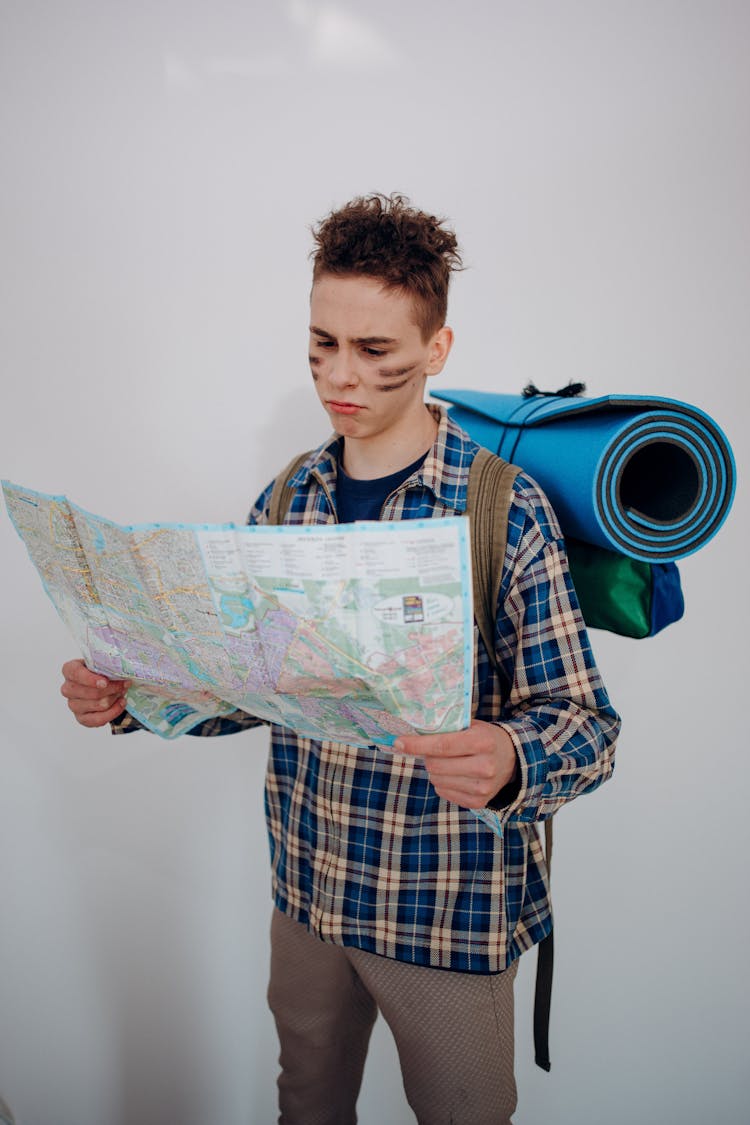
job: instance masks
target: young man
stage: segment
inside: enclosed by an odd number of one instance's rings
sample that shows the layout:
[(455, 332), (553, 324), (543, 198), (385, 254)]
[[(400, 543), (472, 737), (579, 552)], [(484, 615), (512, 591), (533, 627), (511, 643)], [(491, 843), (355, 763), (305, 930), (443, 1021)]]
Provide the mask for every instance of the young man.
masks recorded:
[[(582, 792), (591, 791), (611, 774), (618, 722), (597, 672), (570, 580), (560, 528), (535, 482), (520, 473), (514, 484), (495, 633), (498, 675), (477, 638), (474, 718), (468, 730), (444, 735), (401, 737), (392, 751), (309, 740), (273, 726), (266, 792), (274, 893), (270, 1000), (281, 1042), (280, 1121), (292, 1125), (356, 1122), (355, 1107), (372, 1025), (379, 1010), (394, 1032), (408, 1101), (422, 1125), (500, 1125), (511, 1120), (516, 1101), (513, 1067), (513, 979), (519, 955), (548, 934), (551, 924), (546, 875), (536, 824)], [(413, 209), (400, 196), (355, 199), (316, 228), (310, 325), (310, 363), (313, 381), (335, 432), (295, 473), (287, 524), (441, 517), (465, 512), (468, 472), (478, 446), (442, 410), (423, 401), (427, 380), (443, 370), (453, 336), (445, 323), (450, 273), (461, 265), (454, 234), (433, 217)], [(123, 732), (138, 725), (125, 713), (123, 688), (73, 661), (64, 666), (63, 692), (79, 722)], [(239, 712), (196, 729), (205, 735), (235, 732), (258, 721)], [(249, 514), (251, 524), (268, 520), (270, 484)]]

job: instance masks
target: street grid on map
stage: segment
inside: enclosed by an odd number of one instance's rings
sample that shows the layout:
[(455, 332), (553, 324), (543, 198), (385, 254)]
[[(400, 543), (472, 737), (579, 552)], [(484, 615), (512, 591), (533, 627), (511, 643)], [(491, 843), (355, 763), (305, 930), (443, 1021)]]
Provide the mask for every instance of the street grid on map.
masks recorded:
[(389, 745), (401, 733), (455, 730), (468, 726), (473, 658), (471, 575), (467, 521), (459, 517), (394, 522), (292, 527), (157, 524), (125, 527), (81, 509), (62, 496), (44, 494), (3, 482), (6, 506), (49, 595), (89, 667), (109, 677), (132, 680), (126, 707), (143, 725), (166, 738), (177, 737), (205, 719), (241, 710), (309, 736), (351, 743)]

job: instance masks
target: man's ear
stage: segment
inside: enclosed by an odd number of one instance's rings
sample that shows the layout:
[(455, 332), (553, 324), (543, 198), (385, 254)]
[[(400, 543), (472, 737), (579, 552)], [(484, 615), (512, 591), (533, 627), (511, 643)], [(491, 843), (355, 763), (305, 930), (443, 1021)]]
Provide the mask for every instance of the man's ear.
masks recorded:
[(433, 336), (429, 344), (429, 358), (425, 373), (429, 375), (435, 375), (441, 372), (449, 355), (453, 342), (453, 330), (447, 326), (443, 326)]

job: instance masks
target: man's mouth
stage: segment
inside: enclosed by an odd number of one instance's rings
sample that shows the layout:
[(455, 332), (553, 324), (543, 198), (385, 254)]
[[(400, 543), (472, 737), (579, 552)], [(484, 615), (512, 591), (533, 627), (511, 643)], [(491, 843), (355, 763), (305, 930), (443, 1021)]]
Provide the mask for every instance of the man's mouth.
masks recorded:
[(354, 414), (363, 408), (357, 404), (332, 400), (328, 400), (327, 405), (333, 412), (343, 414)]

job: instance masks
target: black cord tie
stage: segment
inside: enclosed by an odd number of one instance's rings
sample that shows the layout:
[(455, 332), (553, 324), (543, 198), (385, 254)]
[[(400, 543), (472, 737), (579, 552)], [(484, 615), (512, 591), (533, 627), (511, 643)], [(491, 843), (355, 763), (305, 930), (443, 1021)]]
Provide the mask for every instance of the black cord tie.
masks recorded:
[(533, 382), (528, 383), (521, 393), (524, 398), (531, 398), (537, 396), (570, 398), (579, 396), (585, 391), (586, 387), (584, 383), (570, 381), (566, 386), (556, 391), (543, 391), (538, 389)]

